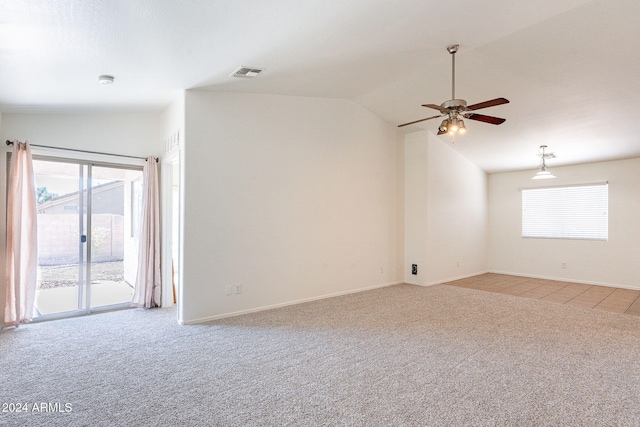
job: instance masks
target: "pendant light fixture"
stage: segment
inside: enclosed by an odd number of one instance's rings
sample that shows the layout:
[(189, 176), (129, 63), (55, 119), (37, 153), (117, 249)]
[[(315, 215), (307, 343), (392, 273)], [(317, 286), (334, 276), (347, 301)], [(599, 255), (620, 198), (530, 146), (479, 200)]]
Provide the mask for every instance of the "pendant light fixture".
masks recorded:
[(547, 170), (546, 163), (546, 159), (550, 158), (554, 158), (556, 157), (554, 153), (545, 153), (546, 145), (539, 146), (542, 153), (538, 154), (541, 158), (541, 162), (539, 168), (540, 169), (532, 179), (549, 179), (556, 178), (551, 172)]

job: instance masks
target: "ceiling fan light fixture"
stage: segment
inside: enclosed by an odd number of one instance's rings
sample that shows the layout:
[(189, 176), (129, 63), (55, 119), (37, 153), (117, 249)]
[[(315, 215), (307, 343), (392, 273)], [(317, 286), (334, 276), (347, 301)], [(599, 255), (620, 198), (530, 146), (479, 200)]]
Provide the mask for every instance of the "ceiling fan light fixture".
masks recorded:
[(495, 125), (501, 125), (506, 119), (469, 112), (481, 109), (505, 104), (510, 102), (504, 98), (498, 98), (470, 105), (463, 99), (459, 99), (455, 97), (455, 55), (460, 45), (451, 45), (446, 48), (451, 57), (452, 72), (451, 89), (451, 99), (446, 101), (439, 105), (435, 104), (421, 104), (425, 107), (437, 110), (441, 114), (397, 125), (402, 127), (411, 125), (425, 121), (442, 117), (447, 117), (438, 128), (438, 135), (447, 133), (453, 136), (457, 133), (466, 133), (466, 128), (460, 118), (463, 117), (471, 120), (483, 122)]

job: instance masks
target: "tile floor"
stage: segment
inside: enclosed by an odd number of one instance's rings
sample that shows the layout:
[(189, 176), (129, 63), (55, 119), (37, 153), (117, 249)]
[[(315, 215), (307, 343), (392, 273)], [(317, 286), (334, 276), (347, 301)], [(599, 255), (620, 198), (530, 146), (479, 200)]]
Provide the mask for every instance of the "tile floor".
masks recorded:
[(631, 315), (640, 316), (640, 290), (633, 290), (601, 286), (589, 285), (566, 282), (487, 273), (480, 275), (445, 283), (447, 285), (456, 286), (524, 297), (587, 308)]

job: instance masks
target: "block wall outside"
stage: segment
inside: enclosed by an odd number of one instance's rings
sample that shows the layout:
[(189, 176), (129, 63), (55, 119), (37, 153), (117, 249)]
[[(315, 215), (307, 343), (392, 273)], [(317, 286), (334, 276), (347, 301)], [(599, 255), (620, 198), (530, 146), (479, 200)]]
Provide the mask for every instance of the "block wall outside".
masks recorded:
[[(38, 214), (38, 256), (40, 265), (52, 265), (73, 264), (78, 262), (79, 240), (78, 224), (79, 220), (77, 215), (61, 214)], [(110, 214), (93, 214), (92, 219), (92, 262), (121, 261), (124, 257), (124, 225), (123, 216)]]

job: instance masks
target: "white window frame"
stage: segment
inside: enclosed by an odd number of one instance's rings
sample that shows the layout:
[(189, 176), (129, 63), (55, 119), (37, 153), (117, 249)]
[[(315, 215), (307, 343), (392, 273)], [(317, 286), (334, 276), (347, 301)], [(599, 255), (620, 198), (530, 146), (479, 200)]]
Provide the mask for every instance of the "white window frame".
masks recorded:
[(551, 239), (591, 240), (608, 241), (608, 182), (597, 183), (526, 188), (520, 189), (522, 194), (522, 238)]

